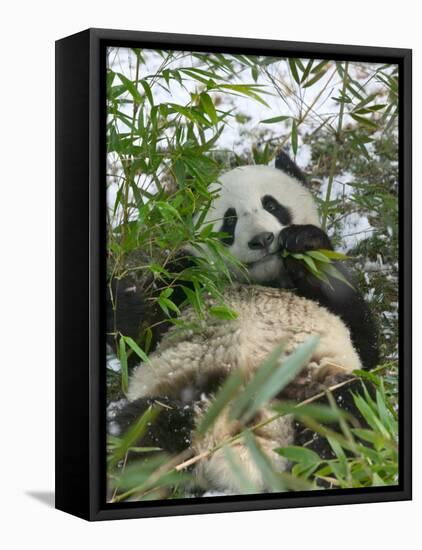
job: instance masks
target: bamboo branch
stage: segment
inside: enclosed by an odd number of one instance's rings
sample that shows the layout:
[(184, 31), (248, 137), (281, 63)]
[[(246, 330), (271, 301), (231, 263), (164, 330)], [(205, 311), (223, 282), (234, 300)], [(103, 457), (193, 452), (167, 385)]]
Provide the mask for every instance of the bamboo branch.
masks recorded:
[(342, 101), (340, 102), (338, 124), (337, 124), (335, 148), (334, 151), (331, 164), (327, 188), (322, 216), (322, 222), (321, 226), (323, 231), (326, 231), (329, 210), (329, 206), (334, 178), (336, 171), (339, 149), (341, 142), (341, 137), (344, 112), (344, 99), (348, 78), (348, 67), (349, 63), (345, 61), (342, 90)]

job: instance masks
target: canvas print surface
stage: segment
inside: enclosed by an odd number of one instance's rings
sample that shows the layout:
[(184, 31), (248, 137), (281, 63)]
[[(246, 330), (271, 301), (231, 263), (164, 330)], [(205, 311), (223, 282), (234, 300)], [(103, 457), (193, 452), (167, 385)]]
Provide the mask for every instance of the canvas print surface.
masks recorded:
[(364, 62), (108, 47), (106, 95), (107, 193), (107, 359), (106, 363), (107, 467), (107, 503), (275, 493), (353, 489), (398, 485), (398, 66)]

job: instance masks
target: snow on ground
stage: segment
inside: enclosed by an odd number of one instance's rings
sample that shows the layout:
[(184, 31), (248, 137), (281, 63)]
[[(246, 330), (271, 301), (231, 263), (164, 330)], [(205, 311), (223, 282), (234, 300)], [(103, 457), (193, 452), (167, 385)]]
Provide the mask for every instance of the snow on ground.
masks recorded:
[[(371, 225), (367, 216), (359, 212), (351, 212), (342, 216), (335, 231), (342, 236), (342, 240), (339, 246), (339, 251), (346, 253), (357, 245), (360, 241), (370, 237), (374, 229)], [(347, 171), (333, 178), (330, 200), (345, 200), (355, 191), (350, 184), (353, 179), (353, 175)], [(323, 179), (320, 188), (320, 196), (323, 200), (326, 196), (328, 185), (328, 177)], [(330, 238), (334, 232), (334, 227), (329, 232)]]
[(111, 349), (109, 350), (108, 348), (107, 352), (107, 356), (106, 358), (107, 364), (107, 368), (115, 372), (119, 372), (120, 370), (120, 363), (118, 359), (116, 357)]

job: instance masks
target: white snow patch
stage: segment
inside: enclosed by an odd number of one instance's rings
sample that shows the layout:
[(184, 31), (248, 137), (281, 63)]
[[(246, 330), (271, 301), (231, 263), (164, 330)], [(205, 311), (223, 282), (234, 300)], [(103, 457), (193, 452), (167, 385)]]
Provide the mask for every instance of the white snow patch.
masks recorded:
[(109, 421), (115, 418), (119, 411), (128, 403), (127, 399), (123, 398), (116, 401), (111, 402), (108, 406), (107, 409), (107, 420)]
[(120, 372), (121, 368), (120, 362), (117, 357), (113, 354), (108, 352), (106, 362), (107, 360), (107, 368), (115, 372)]
[(203, 497), (214, 497), (227, 496), (236, 494), (237, 493), (229, 492), (225, 492), (214, 490), (208, 490), (210, 491), (206, 491), (202, 496)]
[(360, 241), (370, 237), (374, 229), (365, 215), (356, 212), (352, 212), (344, 217), (342, 221), (340, 233), (342, 236), (342, 244), (340, 248), (345, 252), (355, 247)]

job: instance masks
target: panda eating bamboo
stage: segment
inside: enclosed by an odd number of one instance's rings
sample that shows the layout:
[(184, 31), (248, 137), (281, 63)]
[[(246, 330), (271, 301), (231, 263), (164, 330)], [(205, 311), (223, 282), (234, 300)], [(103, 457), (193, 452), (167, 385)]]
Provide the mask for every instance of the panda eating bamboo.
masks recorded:
[[(224, 409), (205, 436), (196, 436), (196, 429), (222, 384), (236, 370), (242, 371), (246, 384), (279, 342), (285, 342), (285, 358), (311, 336), (319, 336), (319, 341), (303, 370), (285, 389), (262, 407), (253, 418), (253, 424), (264, 424), (255, 433), (258, 444), (276, 470), (283, 471), (287, 468), (287, 461), (273, 450), (295, 442), (295, 427), (291, 417), (285, 416), (267, 424), (263, 422), (273, 414), (271, 407), (280, 400), (287, 398), (299, 402), (347, 377), (354, 369), (375, 367), (378, 359), (377, 332), (368, 307), (363, 298), (353, 286), (333, 277), (327, 284), (312, 276), (302, 263), (292, 256), (282, 257), (281, 250), (295, 253), (332, 248), (329, 237), (320, 227), (316, 205), (303, 174), (287, 155), (283, 153), (276, 159), (276, 167), (258, 166), (238, 167), (222, 175), (215, 187), (218, 193), (203, 223), (220, 219), (218, 230), (224, 233), (224, 242), (233, 256), (246, 267), (248, 278), (241, 271), (233, 274), (238, 281), (224, 292), (224, 303), (238, 314), (236, 319), (222, 320), (207, 314), (199, 330), (170, 328), (161, 338), (148, 360), (135, 368), (130, 379), (127, 404), (113, 423), (113, 433), (121, 434), (153, 403), (163, 409), (144, 437), (142, 445), (153, 444), (172, 454), (191, 447), (193, 455), (205, 457), (196, 462), (193, 470), (197, 484), (205, 490), (239, 491), (238, 483), (221, 448), (209, 453), (221, 442), (243, 429)], [(138, 312), (145, 312), (142, 292), (128, 280), (115, 287), (116, 319), (125, 319), (124, 334), (136, 334), (142, 321)], [(243, 442), (240, 438), (231, 448), (253, 485), (260, 491), (269, 490)], [(188, 326), (198, 318), (189, 306), (183, 310), (180, 319)], [(345, 279), (351, 280), (344, 266), (339, 264), (337, 268)], [(196, 248), (190, 254), (201, 255)]]

